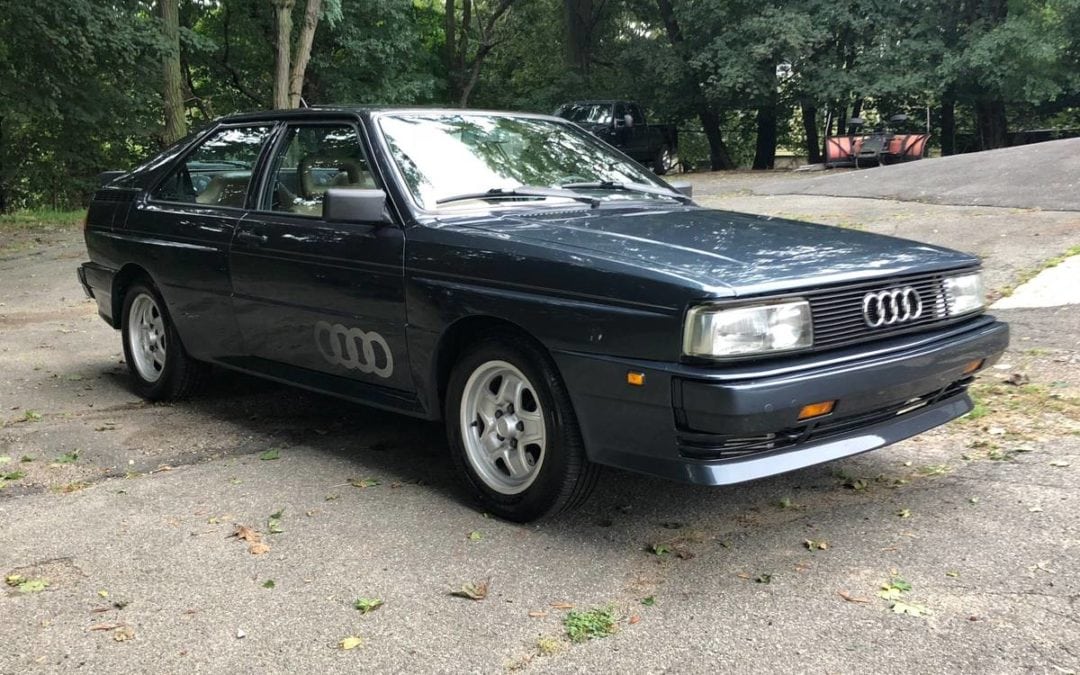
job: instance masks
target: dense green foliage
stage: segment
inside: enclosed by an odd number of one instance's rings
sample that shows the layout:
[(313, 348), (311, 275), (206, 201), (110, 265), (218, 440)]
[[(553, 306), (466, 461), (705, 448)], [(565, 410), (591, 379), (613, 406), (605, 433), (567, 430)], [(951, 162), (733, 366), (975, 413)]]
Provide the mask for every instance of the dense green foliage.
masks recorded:
[[(873, 121), (894, 112), (909, 112), (923, 124), (928, 111), (936, 143), (945, 153), (1002, 146), (1019, 130), (1080, 127), (1080, 0), (367, 0), (324, 1), (303, 86), (305, 102), (462, 105), (548, 112), (569, 99), (617, 97), (640, 100), (657, 119), (677, 123), (682, 131), (682, 156), (700, 166), (769, 168), (778, 147), (815, 159), (824, 133), (842, 131), (842, 120), (860, 114)], [(0, 212), (32, 206), (68, 207), (83, 202), (99, 171), (129, 166), (160, 148), (165, 137), (161, 63), (168, 49), (156, 0), (52, 0), (41, 2), (0, 1)], [(179, 0), (180, 57), (185, 114), (191, 128), (230, 112), (271, 107), (275, 56), (275, 0)], [(305, 2), (292, 6), (294, 25), (301, 23)]]

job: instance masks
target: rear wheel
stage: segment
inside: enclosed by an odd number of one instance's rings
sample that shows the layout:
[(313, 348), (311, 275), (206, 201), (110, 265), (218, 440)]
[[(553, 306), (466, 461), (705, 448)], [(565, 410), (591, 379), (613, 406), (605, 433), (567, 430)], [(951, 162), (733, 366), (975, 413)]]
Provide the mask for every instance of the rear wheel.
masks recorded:
[(451, 371), (446, 402), (447, 433), (455, 464), (488, 511), (511, 521), (526, 522), (570, 508), (583, 502), (595, 485), (598, 467), (588, 462), (568, 395), (547, 355), (527, 340), (508, 336), (481, 342), (463, 356)]
[(191, 358), (185, 351), (167, 312), (164, 302), (157, 290), (148, 282), (136, 281), (128, 288), (124, 298), (122, 314), (122, 339), (125, 359), (133, 379), (133, 387), (139, 395), (150, 400), (168, 400), (186, 397), (197, 388), (206, 372), (208, 366)]

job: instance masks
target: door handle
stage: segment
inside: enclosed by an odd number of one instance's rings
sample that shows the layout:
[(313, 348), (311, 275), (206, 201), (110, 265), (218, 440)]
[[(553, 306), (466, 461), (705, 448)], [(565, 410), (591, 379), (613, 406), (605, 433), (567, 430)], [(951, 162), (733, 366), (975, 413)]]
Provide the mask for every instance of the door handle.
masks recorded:
[(265, 244), (268, 240), (267, 235), (262, 234), (252, 231), (242, 230), (236, 233), (236, 237), (238, 240), (258, 245), (261, 244)]

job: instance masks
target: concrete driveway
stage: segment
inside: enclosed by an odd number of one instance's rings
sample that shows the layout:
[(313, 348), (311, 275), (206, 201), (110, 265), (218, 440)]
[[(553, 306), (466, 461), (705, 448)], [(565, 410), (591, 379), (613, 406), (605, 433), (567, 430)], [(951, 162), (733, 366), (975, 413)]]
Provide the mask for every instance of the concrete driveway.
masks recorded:
[[(979, 380), (977, 414), (913, 440), (864, 456), (734, 488), (699, 489), (609, 470), (584, 510), (535, 526), (512, 525), (483, 516), (457, 488), (439, 427), (223, 372), (195, 401), (147, 406), (127, 390), (118, 335), (98, 319), (73, 279), (83, 254), (77, 233), (68, 231), (27, 253), (0, 255), (0, 474), (0, 571), (13, 582), (0, 591), (0, 672), (346, 672), (717, 672), (1074, 672), (1080, 669), (1080, 344), (1076, 306), (1003, 310), (1014, 329), (1013, 348), (999, 367)], [(1002, 292), (1078, 241), (1078, 213), (897, 203), (883, 200), (758, 196), (745, 190), (757, 177), (696, 177), (701, 201), (736, 210), (800, 217), (953, 245), (984, 254), (992, 286)], [(563, 623), (573, 611), (613, 609), (614, 635), (574, 644)], [(231, 536), (240, 524), (256, 530), (267, 551)], [(452, 596), (449, 591), (488, 584), (481, 601)], [(367, 615), (353, 607), (361, 597), (385, 602)], [(356, 636), (361, 644), (345, 651), (341, 640)]]

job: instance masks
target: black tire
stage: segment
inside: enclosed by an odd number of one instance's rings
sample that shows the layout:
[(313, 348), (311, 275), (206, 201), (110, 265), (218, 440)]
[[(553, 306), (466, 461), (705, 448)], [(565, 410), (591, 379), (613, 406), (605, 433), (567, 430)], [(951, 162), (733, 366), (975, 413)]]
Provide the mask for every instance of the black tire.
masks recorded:
[(657, 175), (664, 175), (676, 171), (679, 165), (679, 160), (676, 153), (668, 145), (664, 145), (658, 151), (653, 163), (653, 172)]
[[(204, 380), (209, 366), (190, 357), (185, 350), (170, 318), (165, 302), (155, 287), (146, 280), (137, 280), (126, 289), (122, 309), (122, 341), (124, 354), (135, 392), (143, 398), (153, 401), (163, 401), (181, 399), (189, 396), (196, 391)], [(152, 300), (163, 329), (164, 339), (164, 362), (158, 371), (156, 379), (145, 376), (137, 365), (132, 343), (132, 322), (139, 320), (132, 317), (132, 309), (139, 298), (148, 298)]]
[[(600, 468), (587, 459), (579, 427), (567, 392), (551, 360), (543, 350), (525, 338), (509, 334), (483, 339), (462, 355), (451, 370), (444, 409), (449, 446), (455, 466), (475, 493), (486, 511), (510, 521), (528, 522), (575, 508), (585, 501), (596, 485)], [(542, 461), (533, 482), (519, 494), (504, 494), (489, 486), (474, 466), (465, 447), (461, 407), (466, 385), (476, 369), (495, 361), (505, 362), (517, 368), (527, 379), (538, 396), (547, 437)]]

